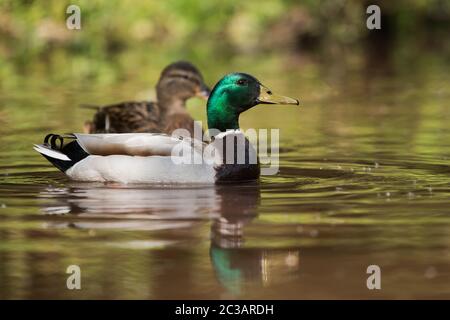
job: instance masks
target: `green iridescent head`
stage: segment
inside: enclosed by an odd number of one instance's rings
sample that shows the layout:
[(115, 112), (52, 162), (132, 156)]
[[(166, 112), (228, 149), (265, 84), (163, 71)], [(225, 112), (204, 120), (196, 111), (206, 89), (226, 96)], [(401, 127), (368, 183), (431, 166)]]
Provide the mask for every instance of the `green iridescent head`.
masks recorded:
[(208, 125), (209, 129), (217, 129), (224, 132), (228, 129), (239, 129), (239, 115), (243, 112), (259, 104), (290, 104), (299, 105), (299, 100), (274, 94), (271, 90), (264, 86), (255, 78), (249, 74), (241, 73), (232, 73), (223, 77), (216, 85), (212, 91), (208, 100), (207, 109)]

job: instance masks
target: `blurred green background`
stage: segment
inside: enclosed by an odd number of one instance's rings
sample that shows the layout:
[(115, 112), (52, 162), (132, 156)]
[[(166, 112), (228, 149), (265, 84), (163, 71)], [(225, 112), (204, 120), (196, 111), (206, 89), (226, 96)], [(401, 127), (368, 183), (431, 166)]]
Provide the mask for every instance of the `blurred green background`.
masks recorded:
[[(443, 53), (439, 57), (448, 60), (450, 49), (449, 36), (450, 2), (441, 0), (378, 1), (324, 0), (320, 1), (268, 0), (229, 1), (213, 0), (206, 1), (196, 0), (151, 1), (145, 0), (81, 0), (77, 1), (45, 0), (1, 0), (0, 5), (0, 86), (6, 88), (22, 86), (24, 81), (44, 78), (48, 81), (59, 83), (63, 81), (75, 82), (87, 80), (91, 85), (98, 84), (107, 85), (131, 78), (148, 83), (156, 78), (162, 66), (180, 58), (189, 59), (206, 69), (218, 69), (215, 65), (224, 65), (224, 70), (240, 63), (235, 61), (250, 59), (256, 63), (272, 64), (271, 57), (285, 55), (284, 64), (312, 64), (328, 68), (332, 65), (347, 70), (364, 70), (368, 63), (392, 64), (399, 70), (427, 66), (436, 60), (436, 52)], [(378, 4), (382, 10), (382, 30), (369, 31), (366, 27), (366, 9), (369, 4)], [(81, 30), (67, 30), (65, 22), (67, 17), (66, 8), (71, 4), (77, 4), (81, 10)], [(224, 72), (219, 68), (216, 77)], [(260, 56), (266, 57), (261, 62)]]

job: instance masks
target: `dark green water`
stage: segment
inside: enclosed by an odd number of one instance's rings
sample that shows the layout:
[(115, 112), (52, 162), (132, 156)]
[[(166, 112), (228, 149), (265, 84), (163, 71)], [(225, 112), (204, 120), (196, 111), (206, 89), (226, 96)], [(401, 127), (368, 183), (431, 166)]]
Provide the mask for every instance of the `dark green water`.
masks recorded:
[[(450, 298), (450, 81), (448, 65), (433, 65), (417, 73), (395, 73), (374, 77), (364, 72), (341, 74), (339, 69), (326, 72), (312, 65), (292, 67), (289, 62), (272, 61), (249, 69), (249, 61), (238, 62), (231, 68), (253, 73), (275, 91), (302, 99), (303, 108), (259, 106), (241, 117), (242, 128), (280, 128), (280, 171), (278, 175), (263, 178), (259, 185), (208, 187), (169, 187), (79, 183), (69, 181), (32, 150), (32, 143), (40, 143), (47, 132), (78, 132), (92, 111), (77, 108), (80, 103), (104, 103), (151, 96), (150, 84), (131, 77), (115, 85), (92, 85), (87, 81), (80, 83), (60, 83), (43, 78), (31, 81), (24, 76), (23, 82), (0, 92), (0, 298), (127, 298), (150, 299), (177, 298), (267, 298), (288, 299), (323, 298)], [(66, 289), (66, 268), (73, 264), (81, 266), (82, 291)], [(368, 290), (366, 268), (374, 264), (381, 267), (381, 290)], [(190, 101), (189, 109), (196, 118), (205, 120), (203, 101)], [(210, 84), (231, 67), (225, 65), (204, 73)], [(162, 65), (154, 68), (150, 77), (154, 82)]]

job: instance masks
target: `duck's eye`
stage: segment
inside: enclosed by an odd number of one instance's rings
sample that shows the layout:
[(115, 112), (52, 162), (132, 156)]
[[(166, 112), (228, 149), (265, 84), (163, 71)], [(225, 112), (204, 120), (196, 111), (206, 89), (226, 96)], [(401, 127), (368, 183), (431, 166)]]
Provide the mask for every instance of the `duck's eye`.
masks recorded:
[(241, 86), (243, 86), (247, 84), (247, 80), (245, 79), (238, 79), (236, 83)]

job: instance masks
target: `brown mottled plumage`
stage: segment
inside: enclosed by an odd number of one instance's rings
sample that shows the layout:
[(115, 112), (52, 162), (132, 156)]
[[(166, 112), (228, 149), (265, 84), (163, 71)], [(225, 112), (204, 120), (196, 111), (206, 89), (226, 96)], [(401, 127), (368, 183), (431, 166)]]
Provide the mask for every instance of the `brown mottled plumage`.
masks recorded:
[(85, 132), (90, 133), (137, 133), (150, 132), (171, 134), (174, 129), (187, 129), (193, 137), (194, 125), (194, 121), (185, 108), (186, 99), (196, 96), (207, 98), (210, 89), (204, 84), (202, 75), (197, 68), (188, 62), (180, 61), (167, 66), (163, 71), (156, 87), (157, 95), (157, 102), (143, 101), (138, 102), (132, 101), (109, 105), (95, 108), (98, 110), (94, 116), (93, 120), (85, 123)]

